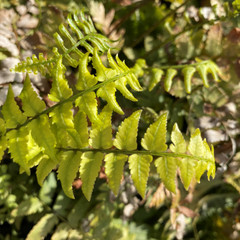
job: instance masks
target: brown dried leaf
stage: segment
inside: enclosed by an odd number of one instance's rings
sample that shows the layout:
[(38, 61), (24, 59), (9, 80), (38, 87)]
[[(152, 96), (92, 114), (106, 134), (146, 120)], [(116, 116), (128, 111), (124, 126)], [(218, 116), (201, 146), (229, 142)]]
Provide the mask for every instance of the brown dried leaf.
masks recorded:
[(194, 211), (187, 207), (183, 206), (178, 206), (178, 211), (186, 216), (186, 217), (193, 218), (198, 215), (197, 214), (197, 213), (194, 212)]
[(223, 33), (222, 28), (220, 23), (213, 25), (208, 32), (206, 44), (206, 49), (207, 53), (211, 56), (218, 56), (222, 51), (222, 35)]
[(230, 42), (235, 43), (235, 44), (240, 42), (240, 28), (235, 28), (230, 31), (230, 32), (227, 36), (227, 37)]
[(150, 208), (154, 207), (158, 208), (165, 200), (166, 196), (164, 189), (165, 190), (163, 183), (161, 183), (154, 194), (151, 201), (149, 205)]

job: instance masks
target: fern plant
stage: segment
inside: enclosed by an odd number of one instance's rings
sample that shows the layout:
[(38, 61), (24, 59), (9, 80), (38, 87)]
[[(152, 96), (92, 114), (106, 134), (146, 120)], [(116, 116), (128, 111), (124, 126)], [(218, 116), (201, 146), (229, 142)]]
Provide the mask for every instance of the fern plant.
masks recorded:
[[(112, 116), (113, 112), (124, 115), (124, 111), (117, 101), (115, 96), (117, 89), (126, 98), (131, 101), (138, 101), (128, 87), (135, 91), (143, 90), (136, 76), (141, 76), (142, 68), (136, 65), (131, 70), (117, 55), (114, 59), (110, 51), (110, 41), (105, 37), (97, 33), (90, 19), (85, 17), (82, 12), (79, 19), (76, 15), (69, 15), (67, 19), (70, 30), (64, 25), (60, 25), (60, 34), (54, 34), (56, 42), (60, 49), (53, 48), (54, 55), (47, 60), (41, 55), (30, 58), (15, 67), (14, 71), (48, 73), (53, 80), (52, 86), (48, 98), (56, 104), (51, 107), (47, 108), (45, 103), (34, 91), (28, 76), (25, 78), (23, 90), (19, 96), (21, 100), (21, 109), (16, 103), (11, 85), (9, 88), (7, 98), (1, 112), (3, 116), (0, 120), (1, 141), (0, 150), (1, 158), (7, 147), (14, 161), (20, 165), (20, 171), (29, 174), (32, 167), (36, 166), (38, 183), (42, 185), (44, 180), (53, 169), (58, 169), (58, 178), (61, 182), (63, 190), (68, 197), (74, 198), (72, 183), (78, 175), (82, 181), (82, 191), (86, 198), (90, 201), (96, 178), (102, 165), (104, 164), (109, 186), (115, 195), (117, 196), (125, 164), (127, 161), (133, 182), (140, 195), (144, 198), (151, 164), (153, 162), (162, 181), (167, 189), (174, 193), (176, 188), (176, 182), (177, 170), (180, 169), (180, 177), (186, 190), (194, 179), (198, 181), (206, 170), (209, 178), (215, 176), (215, 168), (214, 151), (201, 136), (199, 128), (192, 134), (189, 141), (185, 140), (176, 123), (171, 133), (171, 143), (169, 147), (166, 142), (167, 128), (167, 113), (161, 114), (156, 121), (148, 127), (141, 141), (141, 146), (137, 145), (138, 126), (141, 116), (141, 108), (122, 121), (114, 137), (112, 133)], [(207, 87), (206, 75), (209, 71), (217, 81), (218, 67), (211, 61), (200, 62), (196, 65), (184, 66), (183, 73), (185, 78), (186, 90), (190, 93), (190, 80), (195, 70), (195, 66)], [(78, 72), (76, 86), (70, 87), (65, 75), (67, 65), (77, 68)], [(165, 83), (165, 88), (168, 92), (177, 67), (167, 68)], [(160, 79), (162, 74), (161, 70), (150, 69), (156, 75), (150, 86), (151, 90)], [(97, 98), (101, 98), (106, 104), (102, 110), (98, 105)], [(100, 54), (107, 54), (108, 66), (103, 63)], [(92, 126), (88, 126), (88, 118)], [(96, 72), (93, 74), (91, 68)]]

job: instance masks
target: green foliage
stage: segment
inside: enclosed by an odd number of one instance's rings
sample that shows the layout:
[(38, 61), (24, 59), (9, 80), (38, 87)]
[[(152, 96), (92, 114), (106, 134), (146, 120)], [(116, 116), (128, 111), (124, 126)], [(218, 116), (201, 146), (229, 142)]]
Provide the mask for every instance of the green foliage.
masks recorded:
[[(39, 25), (35, 30), (22, 35), (17, 22), (12, 24), (20, 45), (29, 48), (29, 39), (35, 55), (21, 62), (15, 67), (14, 71), (41, 73), (50, 84), (51, 88), (38, 94), (32, 86), (28, 74), (23, 82), (23, 90), (16, 99), (13, 94), (16, 78), (10, 87), (6, 101), (1, 110), (0, 127), (0, 169), (0, 239), (117, 239), (145, 240), (150, 239), (238, 239), (239, 179), (239, 155), (234, 153), (239, 151), (239, 86), (238, 81), (239, 49), (239, 0), (229, 4), (225, 1), (213, 1), (216, 5), (205, 8), (205, 1), (201, 2), (202, 9), (197, 1), (137, 1), (131, 4), (126, 1), (85, 1), (93, 18), (93, 23), (83, 2), (79, 4), (74, 1), (56, 0), (49, 5), (44, 1), (37, 1)], [(50, 31), (41, 32), (41, 22), (52, 32), (59, 31), (52, 36), (46, 36)], [(10, 52), (2, 51), (3, 58), (8, 58)], [(67, 14), (66, 9), (74, 9), (75, 13)], [(14, 11), (21, 11), (16, 1)], [(115, 42), (98, 33), (96, 28)], [(216, 164), (213, 147), (207, 141), (215, 145)], [(54, 20), (48, 12), (54, 12)], [(34, 44), (39, 37), (39, 45)], [(208, 183), (210, 177), (216, 178)], [(218, 133), (217, 138), (211, 131)], [(222, 74), (226, 69), (228, 74)]]
[[(188, 147), (184, 147), (186, 143), (176, 125), (172, 133), (172, 144), (169, 150), (166, 143), (167, 127), (167, 113), (160, 115), (158, 119), (148, 127), (144, 136), (141, 141), (142, 147), (146, 150), (137, 150), (138, 125), (142, 110), (135, 111), (121, 123), (114, 139), (112, 139), (112, 112), (125, 114), (116, 99), (115, 93), (118, 89), (124, 97), (132, 101), (138, 101), (126, 86), (128, 84), (134, 91), (141, 91), (142, 89), (133, 70), (138, 71), (138, 75), (143, 73), (140, 69), (144, 66), (139, 60), (140, 65), (132, 70), (116, 55), (116, 61), (108, 50), (107, 54), (108, 68), (103, 63), (98, 51), (105, 52), (109, 47), (106, 38), (96, 33), (90, 18), (86, 18), (81, 12), (79, 20), (76, 14), (68, 16), (67, 20), (72, 32), (77, 35), (75, 40), (62, 23), (59, 28), (61, 35), (55, 34), (55, 39), (63, 53), (61, 54), (55, 51), (54, 64), (48, 66), (48, 71), (53, 79), (52, 87), (48, 96), (51, 101), (56, 102), (52, 107), (46, 108), (45, 104), (37, 95), (31, 86), (28, 75), (25, 81), (23, 89), (19, 97), (22, 101), (22, 112), (14, 99), (13, 92), (10, 85), (7, 99), (2, 109), (6, 131), (2, 132), (2, 140), (7, 139), (5, 146), (9, 148), (13, 160), (21, 166), (21, 172), (30, 173), (30, 168), (37, 165), (37, 177), (40, 184), (57, 165), (58, 167), (58, 177), (61, 182), (63, 190), (68, 197), (73, 198), (72, 183), (79, 172), (82, 183), (82, 190), (87, 199), (91, 199), (94, 184), (104, 160), (106, 164), (106, 172), (110, 187), (116, 196), (120, 185), (124, 165), (128, 158), (129, 168), (133, 182), (141, 196), (144, 197), (151, 163), (156, 156), (155, 165), (162, 181), (170, 191), (175, 192), (175, 187), (177, 169), (180, 168), (180, 175), (186, 190), (194, 177), (198, 182), (204, 172), (208, 170), (208, 177), (215, 175), (215, 169), (214, 156), (206, 142), (202, 140), (199, 129), (192, 135)], [(216, 65), (210, 61), (196, 63), (196, 69), (199, 73), (206, 87), (208, 87), (206, 74), (211, 73), (216, 81), (219, 71)], [(76, 91), (70, 87), (65, 76), (66, 68), (62, 58), (66, 58), (69, 64), (74, 67), (78, 67), (78, 76), (76, 86)], [(42, 71), (40, 66), (45, 67), (45, 63), (40, 61), (35, 65), (21, 63), (14, 69), (18, 71)], [(173, 68), (168, 68), (165, 79), (165, 90), (170, 91), (173, 77), (177, 74), (177, 70)], [(188, 91), (191, 89), (189, 83), (194, 71), (192, 66), (184, 67), (183, 72)], [(152, 88), (160, 79), (163, 72), (153, 68), (155, 77), (149, 88)], [(108, 102), (99, 115), (99, 107), (97, 101), (97, 96)], [(36, 226), (44, 226), (47, 219), (43, 218)], [(90, 135), (88, 131), (86, 115), (91, 123)], [(80, 45), (86, 49), (87, 53), (83, 53), (76, 47)], [(74, 116), (72, 112), (73, 107), (78, 107), (78, 112)], [(41, 232), (37, 232), (33, 229), (31, 236), (36, 234), (42, 237)], [(90, 73), (90, 63), (97, 73)], [(70, 48), (65, 48), (65, 43), (71, 42)], [(51, 220), (55, 222), (54, 216), (48, 215)], [(33, 69), (32, 66), (39, 66)], [(74, 55), (69, 55), (71, 51)]]
[[(144, 74), (149, 75), (150, 81), (149, 79), (149, 84), (148, 88), (151, 92), (154, 88), (162, 79), (164, 76), (164, 87), (165, 91), (169, 92), (172, 87), (174, 78), (178, 73), (177, 69), (182, 69), (182, 73), (184, 80), (185, 90), (189, 95), (191, 92), (191, 88), (192, 84), (191, 81), (193, 77), (195, 72), (197, 72), (202, 80), (204, 87), (209, 88), (208, 78), (208, 74), (211, 74), (215, 82), (219, 82), (219, 75), (221, 78), (222, 74), (218, 66), (211, 60), (207, 60), (203, 61), (196, 58), (196, 63), (183, 65), (179, 65), (166, 67), (167, 66), (156, 68), (157, 67), (151, 68), (145, 66), (147, 65), (139, 65), (138, 63), (133, 67), (133, 71), (137, 74), (140, 68), (142, 71), (142, 75)], [(162, 70), (167, 68), (166, 73)]]

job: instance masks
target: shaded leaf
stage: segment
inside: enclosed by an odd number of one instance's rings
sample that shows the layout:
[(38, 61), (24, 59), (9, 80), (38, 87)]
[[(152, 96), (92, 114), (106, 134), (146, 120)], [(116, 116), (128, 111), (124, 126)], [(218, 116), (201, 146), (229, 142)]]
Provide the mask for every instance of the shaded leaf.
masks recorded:
[(105, 156), (105, 172), (108, 178), (108, 183), (115, 196), (117, 196), (119, 190), (121, 179), (122, 178), (124, 165), (128, 158), (128, 156), (123, 154), (116, 154), (110, 153)]
[(99, 152), (96, 153), (92, 152), (86, 152), (82, 155), (82, 159), (80, 169), (80, 175), (82, 182), (82, 189), (83, 193), (87, 199), (89, 201), (90, 201), (94, 185), (96, 179), (100, 170), (103, 158), (103, 154)]
[(44, 215), (37, 223), (32, 229), (27, 236), (26, 240), (39, 239), (43, 239), (51, 232), (54, 227), (58, 222), (58, 217), (51, 213), (48, 214)]

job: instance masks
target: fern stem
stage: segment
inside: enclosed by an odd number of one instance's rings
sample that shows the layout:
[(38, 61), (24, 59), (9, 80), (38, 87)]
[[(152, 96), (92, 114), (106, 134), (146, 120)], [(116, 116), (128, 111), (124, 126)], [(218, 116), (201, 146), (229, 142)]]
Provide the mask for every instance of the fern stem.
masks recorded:
[(132, 155), (132, 154), (151, 155), (157, 157), (166, 157), (181, 158), (196, 159), (200, 161), (204, 161), (208, 162), (211, 161), (211, 160), (197, 156), (193, 156), (191, 155), (178, 153), (168, 152), (155, 152), (143, 150), (136, 150), (130, 151), (126, 150), (108, 149), (96, 149), (86, 148), (82, 149), (76, 148), (58, 148), (58, 150), (63, 151), (71, 151), (90, 152), (100, 152), (108, 154), (108, 153), (121, 154)]
[[(203, 64), (209, 62), (209, 60), (204, 60), (206, 61), (197, 62), (191, 64), (187, 64), (173, 65), (166, 65), (157, 67), (157, 68), (162, 69), (167, 69), (171, 68), (174, 69), (180, 69), (185, 67), (196, 66), (200, 64)], [(144, 70), (152, 69), (152, 67), (148, 67), (150, 68), (144, 68)]]
[(78, 97), (83, 96), (83, 95), (96, 90), (101, 87), (105, 86), (107, 84), (115, 81), (125, 76), (131, 72), (132, 71), (126, 71), (126, 72), (119, 74), (114, 77), (107, 80), (103, 82), (93, 86), (85, 90), (77, 92), (77, 93), (68, 98), (64, 100), (59, 102), (51, 107), (50, 107), (46, 109), (40, 113), (31, 118), (27, 119), (23, 124), (19, 125), (15, 128), (10, 128), (6, 130), (6, 133), (10, 131), (20, 129), (20, 128), (25, 126), (33, 120), (36, 119), (42, 115), (47, 114), (54, 110), (56, 108), (66, 103), (70, 102), (74, 102)]

